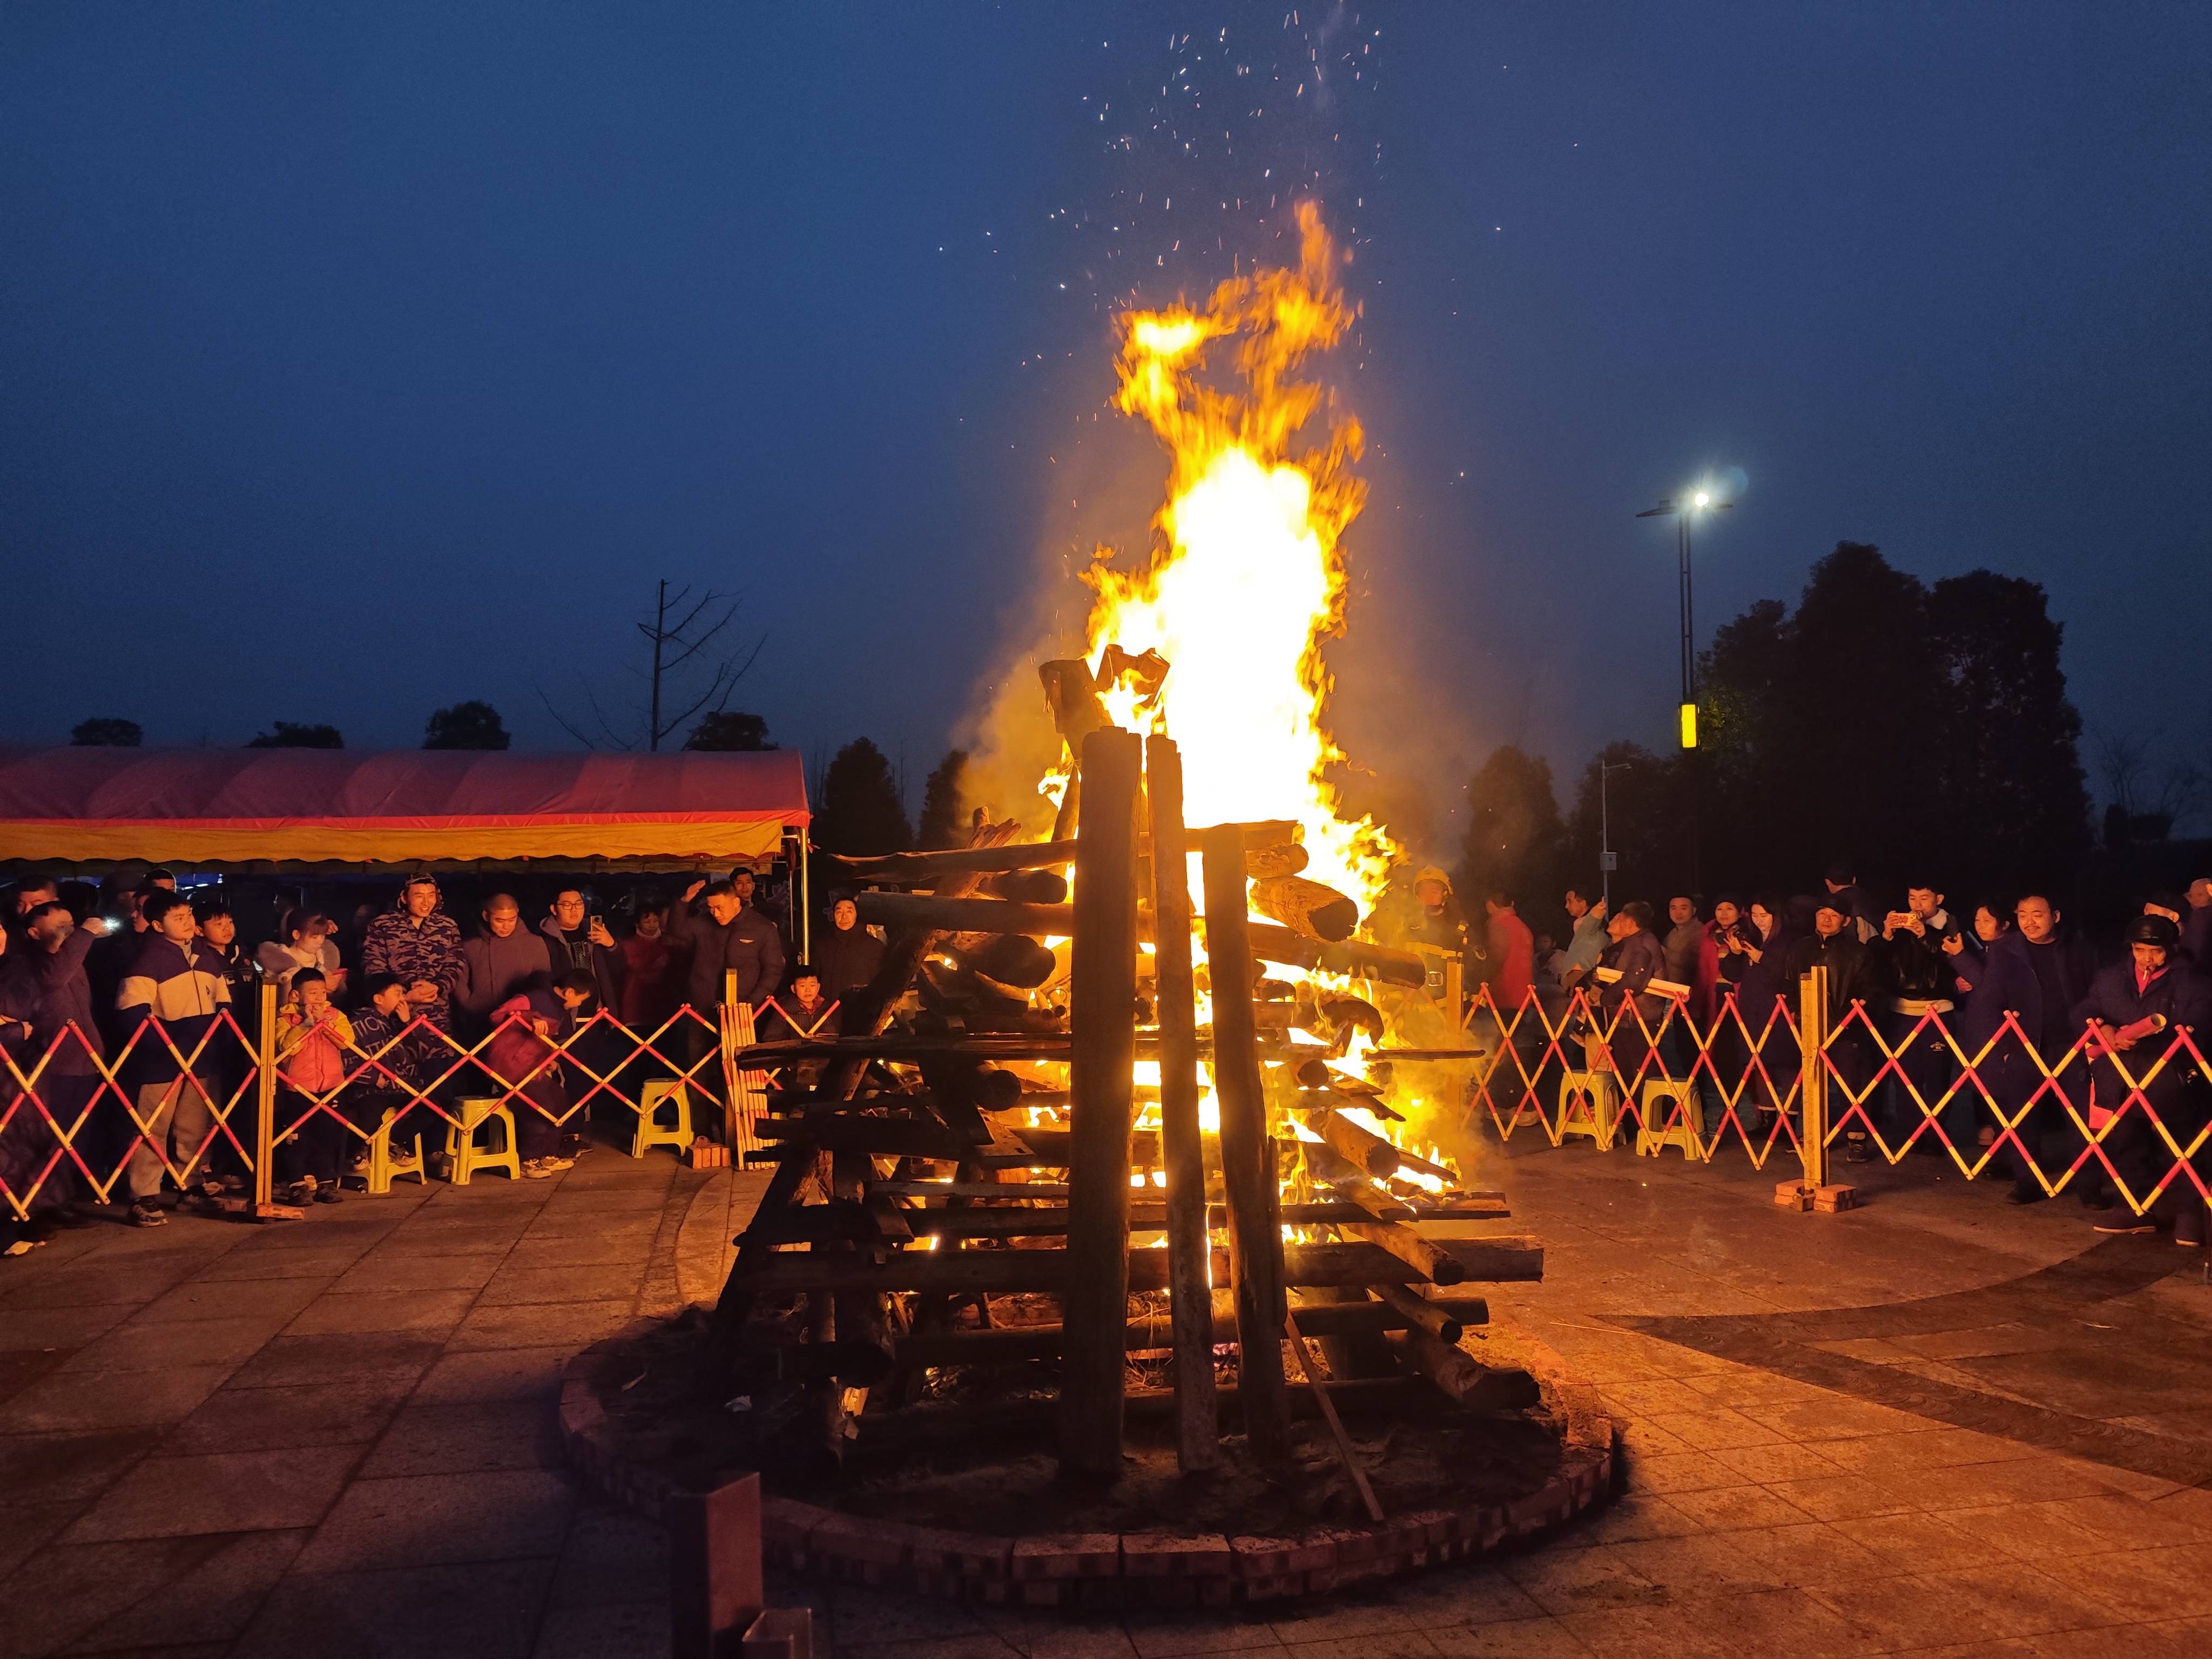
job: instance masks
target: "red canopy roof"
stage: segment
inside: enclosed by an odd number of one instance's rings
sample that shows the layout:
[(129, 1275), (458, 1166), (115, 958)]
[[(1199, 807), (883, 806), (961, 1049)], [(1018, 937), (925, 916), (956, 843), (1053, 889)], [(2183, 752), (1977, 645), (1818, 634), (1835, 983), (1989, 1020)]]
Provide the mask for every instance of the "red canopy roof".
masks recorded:
[(0, 750), (0, 859), (75, 860), (132, 859), (200, 865), (258, 860), (402, 863), (453, 860), (763, 857), (778, 849), (783, 829), (809, 822), (801, 760), (796, 751), (537, 754), (409, 750), (365, 753), (303, 749), (158, 750), (74, 747)]

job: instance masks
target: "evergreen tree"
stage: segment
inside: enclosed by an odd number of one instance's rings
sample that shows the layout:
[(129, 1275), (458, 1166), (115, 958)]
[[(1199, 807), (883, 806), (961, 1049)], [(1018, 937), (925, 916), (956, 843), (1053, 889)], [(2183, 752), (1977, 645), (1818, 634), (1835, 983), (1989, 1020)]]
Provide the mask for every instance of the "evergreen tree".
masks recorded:
[(143, 731), (137, 723), (124, 719), (111, 717), (94, 717), (82, 721), (71, 730), (71, 746), (106, 746), (139, 747), (143, 741)]
[(967, 844), (968, 834), (967, 818), (962, 809), (962, 782), (969, 753), (963, 749), (951, 749), (927, 780), (921, 812), (917, 829), (918, 845), (926, 849), (945, 848)]
[(840, 750), (824, 773), (820, 787), (821, 810), (814, 823), (814, 842), (829, 851), (854, 856), (866, 856), (909, 849), (914, 837), (889, 761), (871, 740), (860, 737)]
[(2048, 616), (2046, 594), (2039, 584), (1979, 569), (1936, 582), (1929, 593), (1930, 620), (1945, 674), (1946, 720), (1942, 810), (1945, 844), (1968, 860), (1979, 881), (2002, 884), (2067, 873), (2087, 850), (2091, 812), (2078, 746), (2082, 722), (2069, 699), (2060, 660), (2063, 626)]
[(471, 700), (436, 710), (426, 723), (424, 750), (506, 750), (512, 741), (495, 708), (483, 700)]
[(768, 726), (764, 717), (737, 711), (716, 711), (704, 715), (693, 728), (683, 746), (687, 751), (746, 752), (774, 750), (779, 746), (768, 741)]
[(1463, 905), (1473, 914), (1492, 890), (1504, 890), (1522, 903), (1554, 902), (1562, 880), (1565, 833), (1555, 797), (1550, 763), (1510, 744), (1494, 749), (1467, 786), (1468, 824), (1462, 843), (1458, 885)]

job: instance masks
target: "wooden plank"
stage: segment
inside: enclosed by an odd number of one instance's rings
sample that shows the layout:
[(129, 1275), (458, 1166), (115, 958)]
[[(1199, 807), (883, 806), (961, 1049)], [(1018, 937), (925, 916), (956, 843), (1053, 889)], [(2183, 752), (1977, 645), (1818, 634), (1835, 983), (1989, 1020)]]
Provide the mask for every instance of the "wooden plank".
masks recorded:
[(810, 1114), (803, 1117), (763, 1117), (757, 1121), (754, 1132), (764, 1142), (805, 1141), (830, 1152), (957, 1161), (978, 1149), (936, 1121), (855, 1115)]
[(854, 882), (924, 883), (951, 873), (992, 874), (1068, 864), (1074, 857), (1073, 842), (1036, 842), (981, 848), (942, 849), (861, 857), (817, 853), (813, 856), (826, 861), (835, 876)]
[(771, 1069), (790, 1062), (814, 1060), (922, 1060), (952, 1055), (988, 1060), (1038, 1060), (1066, 1061), (1072, 1054), (1072, 1038), (1063, 1032), (1024, 1033), (916, 1034), (900, 1033), (817, 1039), (788, 1039), (757, 1043), (738, 1052), (732, 1062), (746, 1069)]
[[(1066, 1251), (1055, 1249), (906, 1249), (892, 1251), (880, 1266), (848, 1258), (823, 1258), (785, 1253), (769, 1255), (746, 1280), (750, 1288), (763, 1295), (866, 1282), (887, 1290), (918, 1290), (954, 1294), (990, 1291), (1055, 1293), (1067, 1282)], [(1419, 1283), (1420, 1273), (1379, 1247), (1362, 1243), (1284, 1247), (1284, 1280), (1294, 1286)], [(1528, 1239), (1447, 1240), (1449, 1249), (1468, 1267), (1470, 1282), (1534, 1281), (1541, 1278), (1541, 1249)], [(1128, 1253), (1128, 1287), (1131, 1291), (1164, 1291), (1167, 1284), (1166, 1251), (1141, 1248)], [(1217, 1249), (1212, 1255), (1213, 1282), (1225, 1285), (1231, 1280), (1227, 1252)]]
[(1334, 944), (1307, 939), (1286, 927), (1266, 923), (1253, 923), (1248, 927), (1251, 953), (1264, 961), (1313, 969), (1407, 986), (1419, 986), (1425, 982), (1426, 963), (1418, 955), (1355, 939)]
[(1174, 740), (1155, 735), (1146, 744), (1156, 946), (1154, 972), (1160, 1055), (1161, 1146), (1167, 1185), (1162, 1222), (1167, 1236), (1179, 1468), (1188, 1474), (1216, 1468), (1221, 1462), (1212, 1350), (1215, 1339), (1212, 1291), (1207, 1279), (1211, 1251), (1200, 1104), (1194, 985), (1182, 758)]
[(1076, 936), (1079, 904), (1038, 904), (989, 897), (943, 897), (933, 895), (869, 891), (854, 896), (861, 921), (892, 928), (924, 928), (948, 933), (1070, 938)]
[(1252, 950), (1247, 926), (1243, 838), (1234, 826), (1218, 826), (1203, 836), (1201, 849), (1206, 938), (1214, 1013), (1214, 1076), (1220, 1111), (1219, 1140), (1229, 1217), (1230, 1264), (1239, 1328), (1240, 1379), (1249, 1444), (1261, 1463), (1282, 1465), (1290, 1456), (1288, 1394), (1279, 1346), (1285, 1312), (1284, 1247), (1274, 1209), (1279, 1203), (1253, 1016)]
[(1071, 1128), (1068, 1169), (1067, 1274), (1060, 1292), (1064, 1323), (1060, 1467), (1062, 1475), (1109, 1482), (1121, 1474), (1125, 1358), (1121, 1334), (1127, 1303), (1127, 1223), (1135, 1033), (1138, 900), (1136, 833), (1142, 741), (1133, 733), (1104, 726), (1083, 738), (1081, 765), (1084, 785), (1077, 840), (1074, 929), (1070, 981)]
[(1285, 1314), (1285, 1331), (1317, 1407), (1330, 1431), (1340, 1459), (1360, 1495), (1370, 1521), (1380, 1525), (1386, 1516), (1326, 1389), (1294, 1314)]
[[(1059, 1358), (1062, 1330), (1058, 1322), (980, 1329), (916, 1331), (898, 1344), (899, 1364), (930, 1365), (1015, 1364)], [(1402, 1311), (1381, 1301), (1301, 1304), (1296, 1310), (1303, 1329), (1316, 1339), (1366, 1335), (1416, 1328)], [(1153, 1317), (1127, 1321), (1125, 1340), (1130, 1352), (1168, 1352), (1174, 1333), (1167, 1318)], [(1425, 1310), (1435, 1310), (1461, 1328), (1488, 1322), (1487, 1300), (1479, 1297), (1438, 1298), (1433, 1301), (1415, 1297)], [(1216, 1295), (1206, 1328), (1216, 1346), (1237, 1340), (1235, 1315), (1225, 1291)]]

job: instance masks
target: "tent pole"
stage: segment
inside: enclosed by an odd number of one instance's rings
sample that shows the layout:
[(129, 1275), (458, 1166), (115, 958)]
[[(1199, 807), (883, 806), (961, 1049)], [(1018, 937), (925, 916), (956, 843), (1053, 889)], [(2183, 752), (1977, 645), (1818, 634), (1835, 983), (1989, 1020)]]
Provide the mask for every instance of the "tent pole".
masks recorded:
[(800, 961), (811, 963), (811, 893), (808, 830), (803, 826), (799, 831), (800, 914), (798, 928)]

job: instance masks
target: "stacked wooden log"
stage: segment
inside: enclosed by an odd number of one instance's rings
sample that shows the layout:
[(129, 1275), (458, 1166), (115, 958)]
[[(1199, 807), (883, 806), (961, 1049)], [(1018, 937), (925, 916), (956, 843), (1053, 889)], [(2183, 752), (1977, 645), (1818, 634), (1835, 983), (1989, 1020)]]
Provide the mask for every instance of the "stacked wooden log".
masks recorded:
[[(1174, 743), (1089, 721), (1087, 706), (1067, 690), (1080, 805), (1054, 841), (1016, 842), (1011, 825), (979, 824), (968, 848), (843, 861), (845, 878), (903, 890), (860, 894), (860, 915), (890, 933), (881, 974), (848, 1004), (842, 1037), (750, 1046), (730, 1058), (749, 1070), (821, 1061), (816, 1086), (775, 1092), (755, 1128), (775, 1173), (744, 1235), (715, 1318), (720, 1354), (734, 1376), (782, 1378), (814, 1393), (819, 1455), (833, 1463), (851, 1443), (898, 1443), (898, 1419), (944, 1368), (1056, 1364), (1060, 1466), (1068, 1475), (1109, 1480), (1121, 1471), (1132, 1353), (1169, 1354), (1179, 1461), (1193, 1472), (1220, 1462), (1224, 1400), (1233, 1399), (1253, 1455), (1286, 1467), (1294, 1413), (1285, 1346), (1351, 1461), (1331, 1398), (1398, 1398), (1352, 1386), (1393, 1375), (1481, 1411), (1534, 1403), (1526, 1374), (1486, 1368), (1458, 1344), (1488, 1313), (1472, 1285), (1540, 1278), (1542, 1249), (1526, 1237), (1432, 1238), (1425, 1222), (1504, 1219), (1498, 1194), (1457, 1191), (1455, 1177), (1375, 1132), (1376, 1099), (1313, 1065), (1274, 1012), (1311, 1021), (1320, 1003), (1261, 977), (1258, 962), (1329, 970), (1379, 982), (1418, 983), (1419, 959), (1354, 939), (1352, 902), (1304, 878), (1295, 824), (1184, 827), (1181, 757)], [(1380, 1024), (1371, 1001), (1324, 993), (1336, 1022)], [(1194, 843), (1204, 868), (1205, 916), (1194, 918), (1184, 873)], [(1212, 1028), (1200, 1026), (1194, 942), (1204, 939)], [(1218, 1134), (1201, 1127), (1202, 1062), (1220, 1108)], [(1135, 1085), (1139, 1059), (1158, 1062), (1157, 1088)], [(1234, 1391), (1217, 1388), (1216, 1370), (1234, 1349)], [(805, 1331), (802, 1356), (762, 1338)], [(1409, 1170), (1432, 1189), (1392, 1189)], [(1157, 1099), (1158, 1128), (1135, 1126)]]

